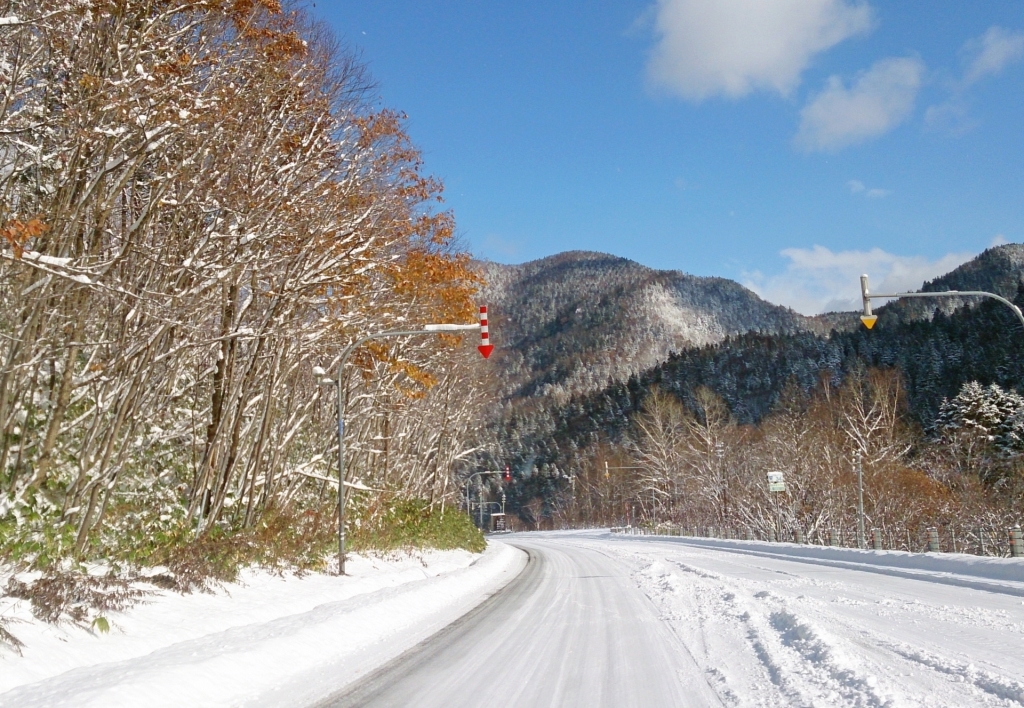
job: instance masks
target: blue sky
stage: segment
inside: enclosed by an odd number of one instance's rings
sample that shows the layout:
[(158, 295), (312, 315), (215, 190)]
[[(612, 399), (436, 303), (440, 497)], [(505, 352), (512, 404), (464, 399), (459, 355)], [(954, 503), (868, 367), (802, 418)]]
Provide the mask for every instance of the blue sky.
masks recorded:
[(465, 245), (478, 257), (514, 264), (572, 249), (606, 251), (654, 267), (736, 279), (768, 299), (808, 313), (855, 305), (860, 271), (880, 287), (914, 288), (996, 243), (1024, 241), (1024, 3), (1003, 0), (864, 2), (850, 0), (628, 0), (587, 2), (384, 0), (318, 2), (312, 9), (369, 66), (382, 104), (408, 113), (408, 132), (424, 153), (427, 171), (441, 178)]

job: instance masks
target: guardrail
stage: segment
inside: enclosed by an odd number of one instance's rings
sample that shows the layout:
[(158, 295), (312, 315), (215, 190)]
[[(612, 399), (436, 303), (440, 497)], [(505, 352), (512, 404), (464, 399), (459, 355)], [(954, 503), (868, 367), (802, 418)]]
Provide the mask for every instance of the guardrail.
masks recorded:
[[(876, 550), (899, 550), (936, 553), (947, 552), (987, 556), (1024, 557), (1024, 534), (1019, 524), (1000, 533), (993, 528), (980, 527), (964, 532), (958, 537), (954, 528), (942, 529), (931, 527), (916, 530), (872, 529), (865, 540), (864, 547)], [(855, 531), (847, 529), (816, 529), (811, 540), (802, 529), (786, 529), (779, 531), (770, 528), (759, 532), (749, 527), (680, 526), (661, 525), (657, 526), (622, 526), (610, 528), (611, 533), (630, 535), (656, 535), (775, 542), (787, 542), (805, 545), (854, 548), (858, 547)]]

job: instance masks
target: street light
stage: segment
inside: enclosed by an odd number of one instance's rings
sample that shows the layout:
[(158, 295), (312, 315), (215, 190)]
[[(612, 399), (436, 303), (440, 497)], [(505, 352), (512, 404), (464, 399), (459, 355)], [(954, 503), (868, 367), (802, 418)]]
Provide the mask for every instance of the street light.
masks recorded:
[[(863, 274), (860, 279), (863, 309), (860, 319), (869, 330), (873, 328), (878, 318), (872, 311), (871, 304), (871, 299), (887, 299), (909, 297), (949, 297), (978, 296), (994, 299), (1009, 307), (1024, 327), (1024, 314), (1019, 307), (1009, 300), (996, 294), (984, 291), (959, 291), (953, 290), (938, 292), (907, 292), (888, 294), (871, 294), (869, 288), (869, 275)], [(862, 548), (866, 547), (866, 538), (864, 524), (863, 499), (863, 465), (861, 452), (857, 450), (856, 459), (858, 482), (858, 546)]]
[(878, 316), (873, 314), (870, 299), (887, 299), (909, 297), (943, 297), (976, 296), (986, 297), (998, 300), (1010, 308), (1024, 326), (1024, 313), (1011, 301), (996, 294), (984, 291), (957, 291), (953, 290), (940, 292), (908, 292), (889, 294), (870, 294), (868, 284), (868, 275), (864, 274), (860, 277), (863, 307), (863, 313), (860, 318), (865, 326), (869, 329), (873, 328)]
[[(488, 342), (487, 323), (487, 310), (485, 306), (480, 306), (480, 324), (455, 324), (445, 323), (424, 325), (423, 330), (397, 330), (380, 332), (360, 337), (343, 351), (337, 369), (337, 379), (333, 382), (337, 387), (337, 417), (339, 450), (338, 465), (338, 474), (339, 488), (338, 492), (339, 524), (338, 551), (339, 575), (345, 575), (345, 463), (344, 422), (346, 399), (343, 393), (342, 386), (344, 367), (353, 351), (368, 341), (381, 338), (427, 335), (456, 331), (477, 330), (481, 332), (482, 344), (477, 348), (486, 359), (494, 348)], [(313, 374), (322, 378), (326, 373), (322, 367), (313, 367)]]

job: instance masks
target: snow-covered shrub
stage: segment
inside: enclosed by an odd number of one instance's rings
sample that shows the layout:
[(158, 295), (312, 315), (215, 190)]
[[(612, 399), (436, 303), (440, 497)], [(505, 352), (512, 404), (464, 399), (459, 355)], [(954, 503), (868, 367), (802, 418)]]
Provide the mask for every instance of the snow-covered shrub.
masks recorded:
[(986, 387), (974, 380), (963, 385), (958, 395), (951, 400), (944, 399), (940, 407), (935, 426), (938, 433), (947, 438), (958, 436), (976, 437), (987, 441), (1004, 453), (1017, 453), (1024, 449), (1024, 398), (1012, 390), (1008, 391), (993, 383)]

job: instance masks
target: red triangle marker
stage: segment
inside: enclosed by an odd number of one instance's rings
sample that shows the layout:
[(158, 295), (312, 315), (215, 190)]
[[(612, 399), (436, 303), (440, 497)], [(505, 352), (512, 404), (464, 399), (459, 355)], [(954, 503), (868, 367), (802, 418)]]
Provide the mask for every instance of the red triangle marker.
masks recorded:
[(494, 345), (481, 345), (477, 347), (482, 356), (486, 359), (488, 359), (494, 348)]

